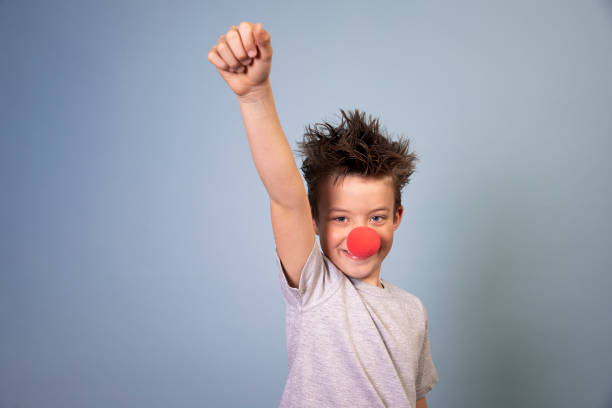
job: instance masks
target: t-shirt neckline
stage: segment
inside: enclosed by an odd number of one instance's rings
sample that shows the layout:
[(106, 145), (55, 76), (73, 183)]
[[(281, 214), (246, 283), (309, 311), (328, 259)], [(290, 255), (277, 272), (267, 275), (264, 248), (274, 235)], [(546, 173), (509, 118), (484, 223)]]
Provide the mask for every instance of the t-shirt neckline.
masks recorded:
[(390, 285), (387, 281), (382, 278), (380, 280), (384, 288), (379, 288), (381, 287), (371, 285), (360, 280), (356, 278), (351, 277), (347, 275), (344, 275), (354, 284), (355, 288), (362, 292), (377, 296), (389, 296), (390, 292)]

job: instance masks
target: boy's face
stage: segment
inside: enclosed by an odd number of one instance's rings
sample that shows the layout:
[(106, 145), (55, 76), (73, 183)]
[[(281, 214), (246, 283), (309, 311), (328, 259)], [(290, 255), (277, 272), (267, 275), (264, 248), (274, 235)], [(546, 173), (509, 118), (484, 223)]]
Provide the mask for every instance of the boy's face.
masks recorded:
[[(334, 178), (330, 176), (321, 181), (319, 186), (318, 211), (318, 221), (313, 223), (324, 253), (344, 274), (380, 288), (379, 280), (381, 263), (390, 251), (392, 244), (394, 231), (398, 228), (401, 221), (403, 209), (400, 205), (394, 216), (393, 212), (394, 200), (394, 194), (391, 176), (387, 176), (383, 178), (374, 178), (355, 175), (349, 175), (333, 184)], [(358, 258), (349, 254), (347, 250), (346, 238), (352, 229), (359, 226), (367, 226), (374, 229), (380, 236), (381, 244), (377, 253), (367, 258)]]

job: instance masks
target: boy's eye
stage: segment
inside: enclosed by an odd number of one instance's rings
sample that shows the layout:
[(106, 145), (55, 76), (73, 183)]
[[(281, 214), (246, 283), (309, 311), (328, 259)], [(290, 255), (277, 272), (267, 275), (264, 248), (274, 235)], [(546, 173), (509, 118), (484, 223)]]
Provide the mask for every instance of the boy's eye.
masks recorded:
[(338, 216), (340, 217), (335, 217), (334, 220), (341, 222), (342, 222), (346, 221), (346, 217), (344, 216)]
[(383, 216), (377, 215), (372, 217), (372, 221), (377, 222), (381, 222), (387, 217)]

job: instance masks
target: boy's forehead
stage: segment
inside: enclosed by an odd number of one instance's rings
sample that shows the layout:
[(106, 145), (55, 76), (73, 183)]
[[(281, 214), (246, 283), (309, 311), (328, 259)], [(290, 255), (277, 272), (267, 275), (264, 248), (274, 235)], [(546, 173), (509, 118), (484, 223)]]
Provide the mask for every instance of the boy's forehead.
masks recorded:
[(393, 207), (394, 199), (394, 190), (391, 176), (378, 177), (378, 178), (353, 175), (349, 175), (340, 178), (336, 181), (334, 176), (328, 176), (321, 182), (319, 194), (319, 202), (325, 211), (331, 208), (349, 208), (363, 207), (367, 208), (374, 207)]

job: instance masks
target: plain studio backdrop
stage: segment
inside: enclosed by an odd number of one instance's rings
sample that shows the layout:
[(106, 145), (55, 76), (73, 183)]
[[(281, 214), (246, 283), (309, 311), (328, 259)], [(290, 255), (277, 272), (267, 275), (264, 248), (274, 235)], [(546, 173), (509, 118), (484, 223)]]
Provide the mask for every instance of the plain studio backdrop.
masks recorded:
[(252, 162), (236, 98), (207, 59), (208, 51), (232, 24), (261, 21), (271, 35), (274, 52), (271, 79), (281, 123), (294, 150), (307, 124), (325, 120), (337, 123), (339, 108), (361, 110), (378, 118), (391, 134), (409, 137), (421, 161), (403, 195), (406, 212), (380, 276), (421, 298), (428, 310), (432, 355), (441, 380), (427, 397), (430, 407), (610, 407), (612, 403), (612, 181), (612, 3), (608, 1), (417, 1), (395, 2), (257, 1), (105, 2), (0, 0), (0, 407), (277, 407), (288, 373), (284, 326), (285, 310), (275, 263), (267, 195)]

